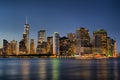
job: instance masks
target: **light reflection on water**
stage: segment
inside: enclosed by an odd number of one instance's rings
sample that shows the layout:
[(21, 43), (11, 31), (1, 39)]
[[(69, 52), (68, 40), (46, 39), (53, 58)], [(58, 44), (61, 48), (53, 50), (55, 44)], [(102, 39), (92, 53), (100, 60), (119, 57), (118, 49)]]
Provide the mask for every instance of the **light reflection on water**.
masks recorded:
[[(114, 65), (113, 63), (114, 67), (113, 73), (115, 77), (114, 76), (114, 80), (119, 80), (118, 77), (120, 74), (118, 74), (118, 65), (117, 61), (114, 61)], [(119, 66), (120, 66), (120, 65), (119, 64)], [(119, 71), (120, 71), (120, 70), (119, 69)]]
[(30, 74), (29, 70), (30, 66), (29, 68), (30, 64), (29, 61), (25, 60), (23, 61), (22, 62), (21, 69), (21, 73), (23, 77), (22, 76), (22, 80), (29, 80), (29, 74)]
[(52, 80), (59, 80), (60, 72), (60, 68), (59, 70), (60, 66), (59, 60), (52, 60)]
[(38, 70), (39, 75), (39, 79), (42, 80), (46, 80), (46, 75), (47, 73), (46, 68), (47, 64), (46, 66), (46, 62), (43, 58), (42, 60), (40, 60), (38, 64), (39, 64), (39, 72)]
[(0, 80), (119, 80), (120, 78), (120, 59), (112, 59), (94, 60), (84, 60), (66, 59), (49, 59), (39, 58), (33, 59), (35, 58), (28, 59), (20, 58), (22, 59), (12, 58), (1, 58), (0, 61)]

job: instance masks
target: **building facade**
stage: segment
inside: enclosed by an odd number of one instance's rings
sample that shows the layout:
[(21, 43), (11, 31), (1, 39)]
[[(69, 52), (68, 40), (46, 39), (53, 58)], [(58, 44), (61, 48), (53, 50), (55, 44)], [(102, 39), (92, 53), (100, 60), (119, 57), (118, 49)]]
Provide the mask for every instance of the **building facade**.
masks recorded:
[(93, 48), (93, 53), (100, 54), (107, 54), (107, 32), (103, 29), (99, 29), (101, 30), (97, 30), (93, 32), (93, 38), (92, 42)]
[(46, 31), (44, 30), (39, 30), (38, 33), (38, 42), (43, 43), (41, 42), (46, 42)]
[(76, 38), (76, 34), (74, 33), (68, 33), (67, 35), (68, 41), (67, 41), (69, 45), (69, 51), (71, 55), (75, 55), (77, 52), (77, 47)]
[(2, 55), (7, 55), (7, 53), (8, 41), (4, 39), (3, 40), (3, 51)]
[(26, 22), (24, 26), (23, 39), (24, 40), (27, 51), (27, 54), (31, 53), (30, 52), (30, 45), (29, 41), (30, 43), (29, 38), (29, 33), (30, 27), (27, 21), (27, 16), (26, 18)]
[(10, 54), (13, 55), (17, 55), (18, 53), (18, 46), (17, 48), (18, 44), (17, 46), (17, 41), (13, 40), (10, 42)]
[(47, 37), (47, 52), (48, 54), (52, 54), (53, 52), (53, 37)]
[(26, 54), (28, 52), (27, 49), (25, 42), (25, 40), (23, 38), (19, 43), (19, 54)]
[(31, 39), (30, 42), (30, 54), (35, 54), (35, 48), (34, 39)]
[(58, 32), (54, 32), (53, 37), (53, 54), (55, 55), (59, 55), (60, 53), (59, 47), (60, 47), (59, 43), (59, 39), (60, 37)]
[(89, 30), (82, 27), (80, 29), (79, 27), (76, 31), (76, 40), (77, 46), (76, 44), (77, 48), (77, 54), (87, 54), (91, 53), (90, 39)]
[(44, 30), (39, 30), (38, 33), (38, 41), (36, 50), (37, 54), (47, 54), (47, 48), (46, 35), (46, 31)]

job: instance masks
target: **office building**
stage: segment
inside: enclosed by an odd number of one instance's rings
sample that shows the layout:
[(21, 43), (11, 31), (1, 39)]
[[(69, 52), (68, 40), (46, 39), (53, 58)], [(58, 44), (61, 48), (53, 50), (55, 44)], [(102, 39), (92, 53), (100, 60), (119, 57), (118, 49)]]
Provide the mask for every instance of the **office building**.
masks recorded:
[(46, 31), (44, 30), (39, 30), (38, 33), (38, 41), (36, 50), (37, 54), (47, 54), (47, 48), (46, 35)]
[(97, 30), (93, 32), (93, 41), (92, 39), (93, 52), (94, 53), (99, 54), (97, 53), (101, 54), (105, 54), (106, 56), (107, 52), (107, 31), (103, 29), (99, 29), (101, 30)]
[(38, 42), (43, 43), (41, 42), (46, 42), (46, 31), (44, 30), (39, 30), (38, 33)]
[(26, 22), (24, 26), (23, 38), (27, 51), (26, 49), (27, 53), (28, 55), (30, 51), (29, 38), (29, 31), (30, 27), (27, 21), (27, 16), (26, 18)]
[(34, 47), (35, 43), (34, 45), (34, 39), (31, 39), (30, 42), (30, 54), (34, 54), (35, 52), (35, 45)]
[(13, 55), (17, 55), (18, 51), (17, 53), (18, 46), (17, 48), (17, 41), (13, 40), (12, 40), (9, 45), (10, 45), (10, 54)]
[(76, 38), (76, 34), (74, 33), (69, 33), (68, 32), (67, 37), (70, 41), (74, 41)]
[(91, 53), (90, 39), (89, 30), (82, 27), (80, 29), (79, 27), (76, 31), (76, 40), (77, 46), (76, 44), (77, 48), (77, 54), (87, 54)]
[(68, 33), (67, 35), (68, 39), (69, 49), (71, 51), (68, 51), (72, 54), (70, 55), (75, 55), (77, 52), (77, 47), (76, 38), (76, 34), (74, 33)]
[(4, 39), (3, 40), (3, 53), (1, 54), (6, 55), (7, 55), (7, 53), (8, 41)]
[(116, 41), (115, 40), (110, 38), (111, 37), (107, 37), (107, 56), (111, 57), (112, 56), (116, 56), (116, 51), (115, 53), (116, 49)]
[(47, 37), (47, 52), (48, 54), (52, 54), (53, 52), (53, 37)]
[(60, 46), (59, 43), (59, 39), (60, 37), (58, 32), (54, 32), (53, 37), (53, 54), (55, 55), (59, 55), (60, 54), (59, 47)]
[(25, 42), (25, 40), (23, 38), (19, 43), (19, 54), (26, 54), (28, 52), (27, 49)]

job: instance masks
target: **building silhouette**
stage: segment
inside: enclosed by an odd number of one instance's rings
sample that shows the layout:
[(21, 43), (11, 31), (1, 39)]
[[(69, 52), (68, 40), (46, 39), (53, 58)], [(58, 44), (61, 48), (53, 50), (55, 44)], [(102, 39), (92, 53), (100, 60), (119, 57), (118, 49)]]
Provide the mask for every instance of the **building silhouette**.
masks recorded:
[(7, 40), (3, 39), (3, 53), (1, 54), (6, 55), (7, 55), (7, 51), (8, 45), (9, 42)]

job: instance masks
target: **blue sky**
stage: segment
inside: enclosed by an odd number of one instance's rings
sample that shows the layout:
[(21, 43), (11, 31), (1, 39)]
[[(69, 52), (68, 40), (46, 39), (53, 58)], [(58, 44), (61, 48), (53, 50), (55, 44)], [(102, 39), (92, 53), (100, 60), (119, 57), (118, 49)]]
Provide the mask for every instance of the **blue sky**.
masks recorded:
[(19, 42), (22, 38), (22, 33), (23, 33), (26, 16), (28, 17), (28, 22), (30, 26), (30, 37), (35, 39), (36, 41), (37, 39), (37, 34), (38, 30), (42, 29), (46, 29), (47, 33), (47, 36), (52, 36), (53, 32), (59, 32), (60, 36), (66, 36), (67, 33), (71, 32), (75, 32), (75, 30), (79, 27), (84, 27), (88, 29), (89, 29), (91, 36), (93, 31), (99, 29), (103, 29), (107, 30), (108, 34), (111, 38), (116, 38), (117, 42), (117, 48), (119, 52), (120, 50), (120, 36), (119, 38), (120, 32), (120, 4), (119, 6), (120, 2), (119, 0), (0, 0), (0, 45), (2, 48), (2, 39), (6, 39), (9, 41), (13, 40), (14, 39), (18, 41)]

